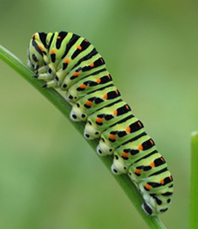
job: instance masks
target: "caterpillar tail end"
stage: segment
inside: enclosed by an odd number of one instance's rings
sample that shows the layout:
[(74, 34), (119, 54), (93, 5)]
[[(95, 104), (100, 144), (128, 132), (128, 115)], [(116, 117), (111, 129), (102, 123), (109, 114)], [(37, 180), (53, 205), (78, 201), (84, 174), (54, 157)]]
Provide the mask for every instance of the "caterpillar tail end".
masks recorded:
[(151, 216), (156, 215), (154, 214), (153, 213), (152, 208), (145, 202), (141, 205), (142, 209), (146, 215)]

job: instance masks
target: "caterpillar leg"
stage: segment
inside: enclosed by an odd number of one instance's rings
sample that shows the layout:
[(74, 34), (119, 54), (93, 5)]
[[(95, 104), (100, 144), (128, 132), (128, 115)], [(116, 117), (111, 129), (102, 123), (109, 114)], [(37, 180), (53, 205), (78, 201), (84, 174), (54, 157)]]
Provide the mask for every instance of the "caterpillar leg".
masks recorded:
[(90, 140), (94, 140), (92, 139), (98, 138), (100, 137), (100, 133), (99, 131), (93, 124), (90, 120), (88, 120), (85, 126), (84, 131), (84, 137)]
[(70, 118), (74, 121), (86, 121), (87, 117), (87, 114), (82, 111), (82, 109), (80, 109), (80, 105), (77, 103), (73, 105), (70, 115)]
[(128, 167), (124, 161), (123, 158), (121, 158), (115, 151), (114, 154), (114, 158), (113, 163), (111, 167), (111, 171), (115, 174), (118, 175), (123, 173), (127, 173), (128, 171)]
[(44, 73), (36, 75), (33, 77), (44, 80), (45, 81), (49, 81), (53, 79), (54, 77), (52, 74)]
[(70, 103), (70, 104), (74, 104), (76, 102), (77, 96), (73, 95), (70, 91), (69, 89), (68, 91), (66, 91), (65, 97), (66, 101)]
[(111, 155), (112, 155), (112, 154), (114, 150), (114, 149), (111, 145), (107, 143), (103, 137), (101, 135), (100, 141), (99, 139), (99, 143), (97, 147), (97, 153), (102, 156)]

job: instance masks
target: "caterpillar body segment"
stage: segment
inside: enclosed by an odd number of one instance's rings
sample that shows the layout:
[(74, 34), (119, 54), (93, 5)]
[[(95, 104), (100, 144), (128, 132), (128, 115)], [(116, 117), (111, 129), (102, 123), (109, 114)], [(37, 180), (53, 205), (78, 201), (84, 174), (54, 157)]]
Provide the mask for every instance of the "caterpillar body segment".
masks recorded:
[(74, 104), (79, 98), (83, 97), (89, 93), (90, 93), (101, 88), (106, 87), (112, 84), (112, 79), (108, 72), (105, 70), (104, 70), (100, 72), (99, 73), (90, 75), (80, 80), (75, 84), (70, 87), (66, 92), (66, 99), (69, 103)]
[(127, 119), (122, 119), (122, 120), (111, 127), (105, 130), (101, 135), (101, 136), (97, 150), (100, 155), (105, 155), (109, 154), (109, 149), (113, 147), (114, 149), (131, 139), (132, 139), (138, 136), (142, 133), (144, 132), (143, 124), (135, 117), (136, 116), (131, 115), (126, 118)]

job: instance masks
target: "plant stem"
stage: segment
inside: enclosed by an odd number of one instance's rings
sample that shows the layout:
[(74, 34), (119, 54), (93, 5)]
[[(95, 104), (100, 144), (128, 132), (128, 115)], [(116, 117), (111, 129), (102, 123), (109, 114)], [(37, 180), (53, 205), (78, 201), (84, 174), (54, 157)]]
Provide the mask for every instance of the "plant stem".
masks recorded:
[[(42, 94), (65, 116), (69, 119), (75, 128), (79, 131), (82, 136), (85, 124), (82, 122), (74, 122), (70, 120), (69, 116), (71, 108), (71, 105), (67, 103), (65, 99), (56, 91), (50, 88), (51, 89), (42, 88), (43, 82), (33, 78), (34, 73), (24, 64), (15, 56), (3, 47), (0, 44), (0, 59), (1, 59), (20, 74), (23, 77)], [(141, 195), (136, 188), (130, 179), (126, 174), (117, 176), (111, 173), (120, 185), (135, 207), (145, 221), (148, 226), (153, 229), (164, 229), (166, 228), (157, 216), (152, 217), (148, 217), (148, 216), (144, 214), (141, 208), (141, 204), (144, 202)], [(102, 157), (98, 156), (106, 166), (110, 172), (112, 162), (112, 156)], [(96, 153), (96, 147), (98, 143), (98, 140), (90, 141), (86, 140)]]
[(196, 131), (191, 134), (191, 175), (190, 198), (190, 229), (198, 228), (198, 132)]

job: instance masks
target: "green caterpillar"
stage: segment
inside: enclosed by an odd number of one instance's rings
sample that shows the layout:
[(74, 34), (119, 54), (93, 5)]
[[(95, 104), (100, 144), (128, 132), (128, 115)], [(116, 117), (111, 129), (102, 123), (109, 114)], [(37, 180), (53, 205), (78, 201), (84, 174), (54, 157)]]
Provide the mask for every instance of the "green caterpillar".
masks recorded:
[(66, 91), (66, 100), (73, 105), (70, 116), (73, 121), (86, 121), (84, 132), (84, 136), (89, 139), (99, 138), (99, 143), (97, 149), (98, 154), (103, 155), (113, 155), (112, 172), (116, 174), (126, 173), (135, 184), (142, 195), (144, 200), (142, 207), (143, 211), (148, 215), (155, 215), (167, 211), (170, 204), (173, 191), (173, 178), (167, 167), (165, 160), (157, 150), (154, 142), (151, 138), (145, 131), (142, 122), (134, 116), (129, 105), (124, 102), (121, 98), (121, 94), (114, 85), (111, 77), (106, 68), (105, 61), (92, 44), (82, 37), (72, 33), (63, 31), (52, 33), (35, 33), (30, 41), (28, 52), (28, 65), (34, 70), (36, 75), (33, 77), (47, 81), (43, 87), (61, 88), (59, 89)]

